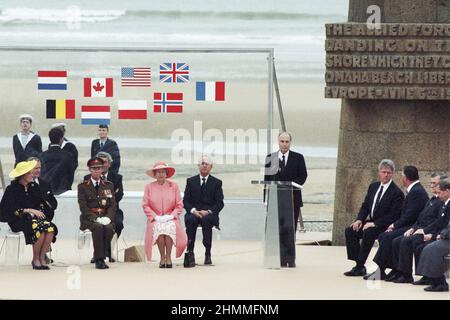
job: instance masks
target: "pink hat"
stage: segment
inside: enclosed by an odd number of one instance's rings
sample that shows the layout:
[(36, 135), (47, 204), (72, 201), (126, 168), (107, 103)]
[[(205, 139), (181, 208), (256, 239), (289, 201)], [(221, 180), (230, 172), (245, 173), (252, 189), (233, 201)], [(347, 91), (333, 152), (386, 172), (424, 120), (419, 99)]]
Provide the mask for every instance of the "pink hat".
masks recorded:
[(146, 174), (151, 177), (156, 178), (155, 174), (155, 170), (164, 169), (166, 169), (167, 173), (167, 178), (168, 178), (172, 177), (175, 173), (175, 169), (173, 167), (169, 167), (166, 163), (162, 162), (156, 162), (153, 167), (153, 168), (146, 171)]

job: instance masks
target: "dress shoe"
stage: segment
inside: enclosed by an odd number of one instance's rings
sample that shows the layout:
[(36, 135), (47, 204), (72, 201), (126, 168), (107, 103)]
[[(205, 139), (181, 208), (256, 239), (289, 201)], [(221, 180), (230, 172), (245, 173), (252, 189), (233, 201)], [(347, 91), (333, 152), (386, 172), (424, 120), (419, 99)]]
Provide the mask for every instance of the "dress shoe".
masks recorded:
[(366, 275), (366, 268), (364, 266), (360, 267), (356, 267), (355, 265), (355, 267), (351, 269), (351, 270), (344, 273), (345, 276), (352, 276), (354, 277), (358, 276), (362, 276)]
[(413, 281), (413, 285), (431, 285), (431, 283), (430, 279), (426, 277), (422, 277), (421, 279), (414, 282)]
[(165, 267), (168, 268), (172, 268), (172, 266), (173, 268), (172, 263), (168, 264), (166, 264)]
[(96, 261), (96, 259), (95, 258), (91, 258), (90, 263), (95, 263)]
[(97, 260), (96, 260), (95, 264), (95, 268), (98, 269), (107, 269), (109, 268), (105, 263), (103, 259), (99, 259)]
[(429, 286), (423, 289), (426, 291), (431, 292), (448, 292), (449, 290), (449, 286), (446, 282), (445, 284), (441, 284)]
[(110, 257), (108, 258), (110, 263), (115, 263), (116, 261), (114, 258)]
[(193, 252), (187, 252), (186, 254), (185, 252), (184, 263), (185, 264), (183, 264), (185, 268), (190, 268), (195, 267), (195, 257)]
[(33, 261), (31, 264), (32, 264), (32, 269), (35, 270), (43, 270), (42, 267), (42, 266), (35, 265)]
[(207, 265), (212, 265), (212, 263), (211, 256), (209, 255), (205, 255), (205, 257), (204, 264)]
[(400, 272), (396, 271), (391, 271), (386, 277), (385, 281), (388, 282), (392, 282), (398, 278), (402, 276), (402, 274)]
[(384, 280), (386, 279), (386, 275), (384, 271), (382, 271), (379, 269), (378, 268), (375, 272), (368, 274), (363, 277), (364, 280)]
[(159, 266), (159, 268), (166, 268), (166, 264), (164, 263), (160, 263)]
[(406, 283), (413, 283), (414, 281), (413, 277), (409, 275), (408, 276), (402, 275), (391, 282), (399, 284)]

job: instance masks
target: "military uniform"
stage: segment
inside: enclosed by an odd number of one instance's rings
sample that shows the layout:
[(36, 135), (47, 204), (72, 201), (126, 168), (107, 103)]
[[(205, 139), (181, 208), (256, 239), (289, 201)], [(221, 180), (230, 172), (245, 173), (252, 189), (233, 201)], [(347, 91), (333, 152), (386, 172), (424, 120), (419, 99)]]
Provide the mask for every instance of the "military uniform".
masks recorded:
[[(92, 233), (94, 249), (94, 260), (105, 259), (111, 249), (111, 241), (115, 232), (115, 225), (116, 203), (113, 184), (109, 181), (99, 180), (98, 190), (94, 185), (92, 179), (89, 179), (78, 185), (78, 202), (81, 210), (80, 221), (80, 229), (83, 230), (89, 229)], [(99, 217), (108, 217), (111, 221), (108, 225), (104, 225), (96, 221)]]

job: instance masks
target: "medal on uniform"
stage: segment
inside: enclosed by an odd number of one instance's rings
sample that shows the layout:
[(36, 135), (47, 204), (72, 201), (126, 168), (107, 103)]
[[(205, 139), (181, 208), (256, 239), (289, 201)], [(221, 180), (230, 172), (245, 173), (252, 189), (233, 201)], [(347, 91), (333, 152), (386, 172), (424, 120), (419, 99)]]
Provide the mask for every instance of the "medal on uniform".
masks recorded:
[(106, 199), (102, 199), (101, 201), (101, 205), (104, 206), (106, 206)]

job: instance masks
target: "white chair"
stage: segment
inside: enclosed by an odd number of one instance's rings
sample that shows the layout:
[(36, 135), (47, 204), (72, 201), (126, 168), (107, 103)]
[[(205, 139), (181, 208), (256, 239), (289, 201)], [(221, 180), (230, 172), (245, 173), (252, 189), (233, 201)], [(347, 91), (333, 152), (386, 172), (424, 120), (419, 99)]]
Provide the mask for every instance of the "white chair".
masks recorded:
[[(89, 248), (91, 247), (90, 242), (91, 244), (92, 232), (88, 229), (84, 229), (86, 230), (79, 230), (77, 238), (77, 245), (79, 252), (87, 247)], [(119, 251), (117, 238), (117, 234), (115, 233), (112, 239), (111, 244), (111, 252), (112, 258), (116, 260), (118, 263), (119, 259)]]
[[(221, 239), (221, 230), (214, 226), (212, 229), (212, 238), (218, 241), (222, 240)], [(200, 224), (197, 228), (196, 238), (199, 233), (202, 235), (202, 227)]]
[(5, 263), (9, 265), (11, 261), (15, 261), (15, 265), (18, 266), (20, 259), (20, 255), (23, 254), (25, 241), (25, 237), (23, 232), (13, 232), (9, 228), (5, 235), (4, 240), (0, 249), (0, 254), (4, 249), (5, 257)]

